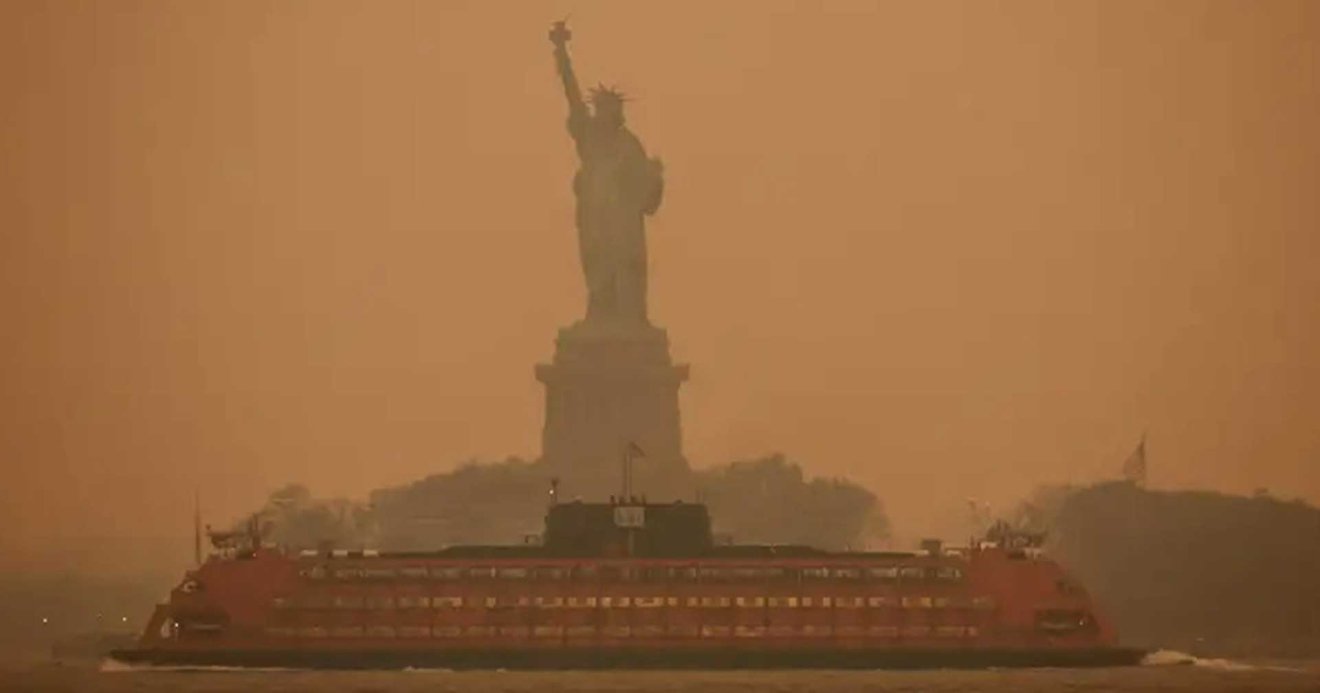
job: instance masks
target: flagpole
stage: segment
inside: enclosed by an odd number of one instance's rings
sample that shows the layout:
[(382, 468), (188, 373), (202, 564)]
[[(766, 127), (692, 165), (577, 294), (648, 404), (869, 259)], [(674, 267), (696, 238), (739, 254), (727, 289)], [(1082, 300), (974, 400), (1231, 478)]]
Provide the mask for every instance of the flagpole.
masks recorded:
[(625, 445), (622, 462), (623, 463), (622, 476), (622, 491), (620, 500), (621, 504), (626, 504), (631, 490), (630, 470), (631, 464), (631, 445)]
[(200, 489), (195, 487), (194, 502), (194, 559), (195, 565), (200, 566), (202, 562), (201, 531), (200, 506)]

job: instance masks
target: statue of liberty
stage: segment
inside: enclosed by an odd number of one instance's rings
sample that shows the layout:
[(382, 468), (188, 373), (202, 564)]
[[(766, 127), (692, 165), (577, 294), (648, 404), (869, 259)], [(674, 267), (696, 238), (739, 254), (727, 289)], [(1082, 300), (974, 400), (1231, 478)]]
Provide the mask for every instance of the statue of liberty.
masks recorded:
[(652, 215), (660, 205), (663, 189), (663, 168), (659, 159), (648, 157), (639, 139), (624, 126), (624, 96), (614, 89), (599, 86), (591, 91), (589, 111), (565, 47), (571, 35), (564, 22), (556, 22), (550, 33), (558, 72), (562, 80), (569, 107), (568, 127), (581, 163), (573, 181), (580, 255), (588, 292), (586, 323), (649, 324), (647, 313), (647, 260), (644, 217)]

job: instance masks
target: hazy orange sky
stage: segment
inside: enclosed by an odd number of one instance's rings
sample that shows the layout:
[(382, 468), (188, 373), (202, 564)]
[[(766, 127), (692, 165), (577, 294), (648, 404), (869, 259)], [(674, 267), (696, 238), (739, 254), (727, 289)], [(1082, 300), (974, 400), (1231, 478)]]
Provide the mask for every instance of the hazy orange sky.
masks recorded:
[(354, 495), (449, 469), (465, 459), (537, 455), (543, 401), (531, 367), (551, 355), (554, 332), (583, 312), (569, 185), (575, 162), (546, 32), (550, 22), (572, 12), (573, 55), (584, 81), (616, 83), (631, 94), (629, 123), (667, 167), (666, 202), (651, 225), (652, 312), (693, 372), (682, 399), (687, 455), (699, 467), (780, 450), (814, 474), (850, 476), (878, 493), (903, 536), (960, 530), (967, 496), (1005, 506), (1037, 484), (1112, 477), (1146, 427), (1154, 488), (1206, 488), (1320, 500), (1320, 10), (1317, 2), (361, 2), (7, 1), (0, 5), (0, 281), (3, 285), (0, 547), (11, 562), (99, 564), (108, 547), (190, 547), (193, 487), (200, 486), (208, 519), (230, 520), (284, 481), (306, 481), (318, 495)]

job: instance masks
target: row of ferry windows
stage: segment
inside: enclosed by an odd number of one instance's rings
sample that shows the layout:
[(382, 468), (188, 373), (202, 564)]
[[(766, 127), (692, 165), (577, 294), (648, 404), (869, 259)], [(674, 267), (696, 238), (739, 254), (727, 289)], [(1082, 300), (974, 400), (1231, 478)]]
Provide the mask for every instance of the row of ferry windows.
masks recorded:
[(520, 638), (609, 637), (613, 638), (646, 637), (704, 637), (713, 638), (736, 637), (807, 637), (946, 638), (973, 638), (979, 635), (978, 627), (972, 625), (842, 626), (807, 625), (785, 626), (740, 625), (736, 626), (707, 625), (595, 626), (560, 626), (548, 625), (526, 626), (484, 626), (346, 626), (270, 627), (265, 630), (268, 636), (280, 638), (492, 638)]
[(302, 574), (310, 579), (365, 580), (420, 579), (445, 580), (481, 579), (518, 580), (601, 580), (662, 582), (671, 581), (695, 581), (708, 582), (749, 580), (754, 581), (797, 579), (806, 580), (883, 581), (916, 580), (957, 581), (963, 578), (963, 570), (956, 566), (809, 567), (805, 568), (767, 567), (647, 567), (637, 568), (608, 566), (548, 567), (429, 567), (422, 566), (386, 567), (344, 566), (329, 568), (319, 565), (303, 570)]
[(691, 596), (687, 597), (635, 596), (538, 596), (461, 596), (313, 595), (297, 599), (275, 598), (275, 608), (330, 609), (346, 609), (491, 608), (514, 607), (549, 609), (562, 608), (653, 608), (666, 607), (721, 608), (881, 608), (892, 607), (915, 608), (962, 608), (991, 609), (995, 604), (989, 596), (967, 599), (936, 596), (835, 596), (769, 596)]

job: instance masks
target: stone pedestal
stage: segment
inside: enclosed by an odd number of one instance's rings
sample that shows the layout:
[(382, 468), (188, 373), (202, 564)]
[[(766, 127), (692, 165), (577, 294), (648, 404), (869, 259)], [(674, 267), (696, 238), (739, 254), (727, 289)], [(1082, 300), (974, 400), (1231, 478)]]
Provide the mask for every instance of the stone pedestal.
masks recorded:
[(633, 463), (634, 493), (654, 502), (691, 498), (690, 470), (682, 452), (678, 389), (688, 376), (688, 366), (672, 363), (665, 330), (649, 325), (613, 325), (582, 322), (559, 331), (553, 363), (536, 365), (536, 376), (547, 388), (541, 459), (551, 473), (561, 478), (562, 498), (596, 501), (621, 493), (623, 456), (629, 442), (635, 442), (646, 455)]

